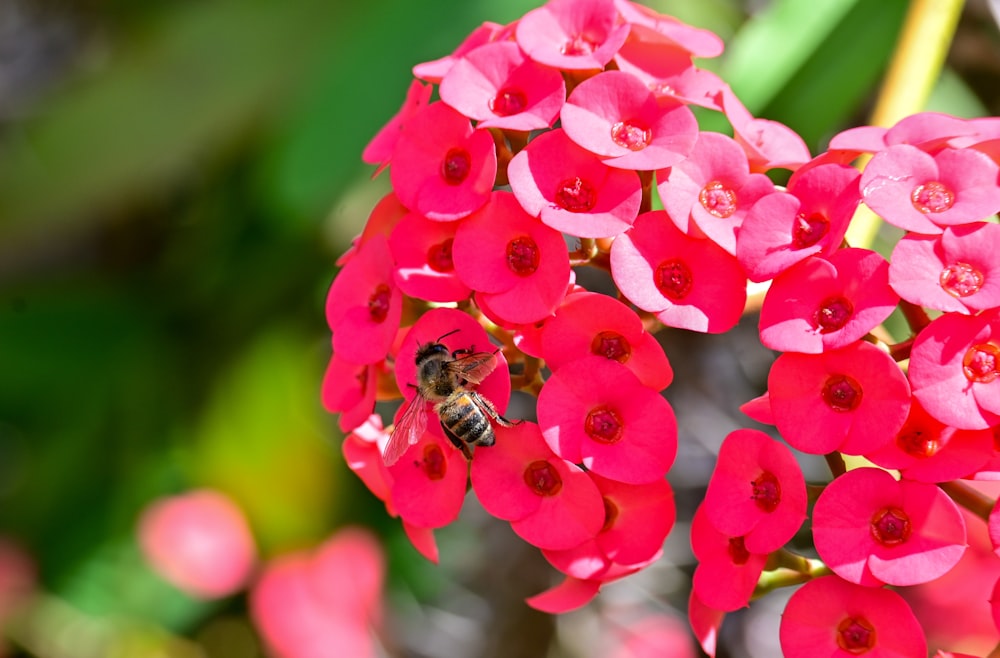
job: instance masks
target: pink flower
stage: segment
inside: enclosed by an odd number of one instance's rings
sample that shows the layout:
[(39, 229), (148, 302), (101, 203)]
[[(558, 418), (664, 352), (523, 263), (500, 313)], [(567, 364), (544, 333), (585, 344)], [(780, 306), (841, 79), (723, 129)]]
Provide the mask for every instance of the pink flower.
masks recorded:
[(950, 570), (958, 561), (966, 549), (965, 523), (958, 507), (946, 494), (933, 484), (894, 479), (888, 472), (875, 468), (858, 468), (841, 475), (828, 485), (818, 499), (813, 510), (813, 536), (816, 549), (823, 561), (839, 576), (850, 582), (870, 587), (888, 584), (900, 586), (913, 585), (934, 580)]
[(390, 164), (399, 136), (410, 118), (429, 103), (430, 97), (433, 91), (431, 85), (424, 85), (415, 79), (410, 85), (405, 101), (400, 109), (366, 146), (362, 154), (362, 160), (369, 164), (374, 164), (378, 166), (373, 176), (379, 173)]
[(780, 355), (772, 365), (768, 378), (768, 391), (771, 411), (776, 425), (783, 438), (793, 447), (806, 453), (821, 454), (838, 451), (853, 455), (867, 454), (887, 444), (904, 424), (910, 405), (910, 390), (905, 376), (892, 358), (875, 346), (860, 341), (849, 346), (815, 355), (788, 353)]
[(834, 576), (824, 576), (806, 583), (791, 596), (782, 615), (779, 633), (781, 647), (785, 658), (813, 658), (817, 656), (841, 656), (862, 655), (874, 658), (925, 658), (927, 654), (927, 642), (920, 624), (903, 598), (892, 590), (858, 586)]
[(245, 585), (256, 563), (256, 548), (248, 525), (241, 509), (225, 495), (214, 490), (200, 489), (175, 496), (158, 499), (146, 507), (139, 520), (138, 537), (143, 554), (157, 573), (179, 589), (197, 598), (210, 599), (224, 597), (235, 593)]
[(613, 237), (630, 228), (638, 213), (642, 196), (640, 178), (634, 171), (610, 168), (595, 155), (571, 141), (562, 128), (543, 133), (536, 137), (509, 162), (507, 173), (512, 190), (525, 211), (554, 229), (576, 237), (593, 238)]
[(861, 175), (852, 167), (835, 163), (802, 167), (791, 176), (786, 191), (767, 194), (754, 203), (741, 224), (736, 245), (736, 255), (751, 281), (759, 282), (771, 279), (786, 269), (812, 255), (828, 256), (839, 249), (859, 201), (858, 182)]
[(1000, 250), (1000, 226), (986, 222), (976, 222), (947, 228), (939, 235), (909, 234), (900, 239), (894, 248), (890, 262), (889, 283), (900, 296), (917, 305), (947, 312), (969, 313), (1000, 306), (1000, 259), (996, 258)]
[(342, 431), (348, 432), (364, 422), (374, 408), (378, 371), (382, 369), (381, 364), (353, 364), (333, 354), (324, 375), (321, 393), (322, 402), (326, 410), (332, 413), (341, 413), (338, 424)]
[(743, 104), (730, 88), (726, 87), (721, 90), (723, 110), (733, 127), (735, 140), (743, 149), (748, 159), (750, 170), (754, 172), (763, 172), (773, 168), (782, 168), (794, 170), (808, 162), (811, 158), (809, 150), (803, 139), (788, 127), (777, 121), (753, 117)]
[(466, 116), (478, 122), (477, 127), (521, 131), (548, 129), (555, 121), (566, 98), (565, 82), (557, 70), (527, 59), (515, 42), (490, 42), (475, 48), (458, 59), (441, 82), (440, 95), (442, 100)]
[(629, 34), (629, 25), (617, 23), (617, 13), (613, 0), (550, 0), (546, 4), (525, 14), (518, 23), (516, 30), (517, 43), (531, 59), (556, 69), (573, 70), (602, 69), (614, 56)]
[(372, 629), (379, 624), (381, 617), (381, 594), (385, 568), (381, 547), (368, 532), (358, 529), (343, 529), (314, 551), (290, 553), (270, 561), (249, 596), (250, 615), (265, 642), (277, 658), (334, 658), (340, 656), (363, 658), (377, 655)]
[(693, 114), (686, 106), (674, 101), (656, 98), (651, 90), (633, 75), (620, 71), (606, 71), (585, 80), (573, 90), (561, 112), (561, 124), (566, 133), (574, 142), (600, 157), (610, 167), (651, 171), (671, 166), (686, 158), (694, 146), (698, 133), (698, 126)]
[[(441, 341), (450, 351), (465, 350), (472, 352), (491, 351), (495, 349), (483, 327), (471, 316), (454, 308), (442, 307), (426, 311), (404, 337), (396, 356), (395, 373), (398, 388), (409, 402), (416, 398), (416, 368), (415, 357), (419, 344)], [(501, 414), (505, 411), (510, 397), (510, 379), (509, 372), (503, 352), (497, 351), (497, 366), (476, 388), (477, 392), (489, 400)]]
[(868, 460), (884, 468), (899, 470), (902, 478), (925, 482), (944, 482), (967, 476), (979, 470), (987, 461), (993, 452), (993, 434), (988, 430), (962, 430), (943, 424), (928, 413), (918, 401), (913, 400), (905, 423), (896, 436), (894, 440), (881, 449), (864, 455)]
[(430, 423), (419, 442), (411, 446), (404, 456), (389, 467), (392, 507), (404, 521), (411, 525), (423, 528), (441, 528), (457, 519), (465, 497), (468, 478), (468, 464), (465, 457), (444, 435), (439, 423)]
[(675, 513), (672, 489), (665, 479), (638, 485), (624, 483), (590, 474), (603, 497), (605, 512), (604, 525), (596, 536), (571, 549), (543, 551), (544, 556), (555, 567), (564, 573), (575, 578), (604, 580), (616, 569), (646, 566), (660, 555), (663, 544), (674, 523)]
[(555, 371), (565, 364), (591, 353), (619, 362), (631, 370), (647, 388), (659, 391), (669, 385), (673, 377), (673, 371), (662, 348), (653, 335), (645, 331), (641, 320), (629, 306), (608, 295), (586, 291), (569, 294), (554, 316), (543, 325), (540, 352), (549, 368)]
[(722, 54), (724, 46), (723, 41), (713, 32), (686, 24), (674, 17), (661, 14), (648, 7), (626, 0), (615, 0), (615, 4), (623, 19), (631, 24), (630, 38), (637, 28), (657, 34), (661, 39), (686, 51), (690, 57), (713, 58)]
[(386, 356), (399, 328), (402, 311), (402, 295), (393, 278), (393, 262), (386, 239), (380, 235), (374, 235), (358, 248), (357, 252), (344, 266), (331, 285), (326, 302), (326, 318), (333, 335), (333, 351), (349, 363), (366, 364), (382, 361)]
[(548, 317), (563, 299), (570, 280), (570, 267), (566, 243), (560, 233), (525, 213), (511, 192), (493, 192), (489, 205), (462, 222), (456, 233), (453, 255), (458, 276), (463, 283), (476, 291), (476, 298), (483, 301), (493, 313), (510, 323), (530, 323)]
[(732, 536), (717, 530), (707, 517), (703, 505), (694, 514), (691, 526), (691, 544), (694, 555), (699, 561), (693, 576), (693, 593), (705, 605), (716, 610), (728, 612), (747, 606), (760, 577), (767, 559), (767, 553), (753, 553), (746, 548), (743, 536)]
[(673, 462), (677, 447), (676, 421), (669, 403), (657, 392), (644, 386), (630, 370), (616, 361), (591, 355), (562, 365), (546, 382), (538, 397), (538, 419), (545, 441), (561, 457), (573, 463), (581, 463), (589, 470), (604, 477), (635, 484), (652, 482), (663, 478)]
[(939, 234), (943, 227), (976, 221), (1000, 211), (1000, 187), (996, 184), (1000, 167), (985, 154), (969, 149), (944, 149), (933, 155), (909, 144), (898, 144), (876, 153), (864, 170), (860, 183), (864, 203), (887, 221), (906, 230), (928, 234)]
[(962, 429), (984, 429), (1000, 423), (1000, 310), (991, 310), (972, 317), (951, 312), (935, 319), (917, 335), (912, 347), (909, 370), (914, 395), (929, 413), (943, 423)]
[[(673, 42), (652, 28), (642, 25), (632, 24), (628, 40), (619, 51), (614, 60), (618, 70), (632, 75), (659, 98), (671, 98), (690, 103), (703, 104), (698, 98), (688, 98), (685, 93), (707, 80), (700, 77), (701, 70), (697, 69), (692, 62), (691, 52), (686, 48)], [(714, 77), (714, 81), (722, 82), (718, 77)]]
[(722, 443), (715, 469), (709, 482), (703, 505), (705, 515), (715, 528), (730, 536), (741, 536), (747, 550), (753, 553), (768, 553), (781, 547), (793, 537), (806, 517), (806, 489), (803, 474), (790, 450), (760, 431), (749, 429), (732, 431)]
[(411, 210), (437, 221), (451, 221), (468, 215), (486, 203), (494, 184), (497, 170), (497, 158), (493, 139), (488, 131), (473, 129), (470, 120), (443, 102), (435, 102), (423, 108), (410, 118), (396, 145), (390, 172), (393, 188), (401, 203)]
[(591, 601), (597, 594), (602, 584), (600, 580), (589, 580), (566, 577), (561, 583), (541, 593), (526, 599), (526, 603), (534, 609), (551, 614), (562, 614), (582, 607)]
[(464, 55), (478, 47), (487, 43), (503, 39), (508, 27), (489, 21), (485, 21), (471, 32), (451, 54), (441, 58), (415, 65), (412, 70), (414, 76), (422, 80), (436, 84), (440, 83), (457, 61)]
[(632, 229), (613, 242), (610, 255), (612, 275), (620, 291), (639, 308), (656, 314), (658, 319), (668, 326), (710, 333), (721, 333), (735, 326), (742, 314), (746, 299), (746, 278), (736, 259), (712, 241), (687, 237), (675, 226), (665, 211), (653, 211), (641, 214)]
[(415, 213), (408, 213), (394, 228), (389, 238), (389, 245), (395, 264), (395, 280), (401, 291), (410, 297), (435, 302), (449, 302), (467, 299), (471, 294), (470, 288), (461, 281), (455, 271), (453, 256), (454, 240), (458, 222), (435, 222)]
[(725, 616), (725, 611), (712, 608), (703, 603), (692, 588), (688, 603), (688, 618), (690, 627), (703, 651), (711, 658), (715, 658), (719, 632)]
[(514, 532), (530, 543), (543, 549), (560, 550), (572, 548), (596, 536), (604, 524), (605, 514), (603, 499), (597, 487), (586, 472), (555, 454), (546, 444), (537, 425), (529, 422), (523, 422), (511, 428), (497, 428), (497, 442), (490, 449), (477, 452), (471, 468), (472, 485), (480, 502), (490, 514), (509, 521)]
[(599, 655), (608, 655), (612, 658), (697, 658), (692, 643), (686, 628), (680, 620), (666, 614), (650, 614), (618, 630), (619, 644), (612, 653)]
[(764, 174), (751, 174), (745, 154), (734, 140), (720, 133), (701, 132), (688, 159), (666, 170), (656, 171), (657, 189), (666, 211), (680, 230), (693, 237), (707, 236), (730, 254), (736, 254), (736, 233), (753, 204), (762, 197), (774, 191), (774, 184)]
[(388, 513), (392, 516), (398, 516), (391, 499), (392, 477), (382, 458), (384, 448), (389, 439), (389, 433), (383, 428), (381, 416), (373, 413), (365, 422), (346, 436), (342, 445), (342, 450), (345, 461), (348, 466), (378, 499), (385, 503)]
[(842, 347), (862, 338), (887, 318), (897, 306), (899, 298), (889, 285), (889, 264), (879, 253), (865, 249), (849, 248), (836, 251), (828, 257), (812, 256), (775, 277), (763, 301), (760, 317), (760, 341), (770, 349), (788, 352), (817, 353)]

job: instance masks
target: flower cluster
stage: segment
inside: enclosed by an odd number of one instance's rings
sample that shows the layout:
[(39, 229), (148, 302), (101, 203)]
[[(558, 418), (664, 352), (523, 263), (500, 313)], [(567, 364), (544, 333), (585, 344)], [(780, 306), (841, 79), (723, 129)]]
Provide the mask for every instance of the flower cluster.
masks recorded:
[[(835, 478), (814, 501), (812, 525), (816, 551), (833, 575), (809, 582), (790, 601), (780, 636), (787, 655), (807, 655), (822, 640), (857, 656), (877, 646), (901, 655), (925, 655), (918, 625), (899, 596), (881, 587), (922, 584), (946, 573), (965, 552), (965, 525), (956, 505), (936, 484), (958, 478), (1000, 478), (994, 443), (1000, 412), (1000, 227), (990, 217), (1000, 210), (1000, 119), (964, 120), (925, 112), (887, 129), (858, 127), (835, 136), (826, 152), (813, 157), (801, 138), (783, 124), (753, 117), (723, 81), (694, 62), (723, 52), (720, 38), (626, 0), (551, 0), (509, 25), (483, 24), (448, 57), (418, 65), (404, 105), (367, 147), (362, 158), (390, 175), (393, 190), (375, 207), (328, 292), (326, 312), (334, 349), (321, 392), (326, 409), (340, 414), (346, 460), (428, 559), (437, 560), (433, 531), (456, 520), (469, 484), (484, 508), (535, 546), (566, 579), (528, 602), (556, 612), (585, 604), (606, 581), (632, 573), (656, 560), (674, 520), (673, 494), (665, 478), (678, 447), (675, 415), (661, 394), (675, 376), (653, 333), (662, 326), (716, 334), (733, 328), (745, 311), (748, 282), (770, 282), (760, 313), (760, 341), (780, 354), (770, 371), (767, 393), (742, 407), (751, 418), (775, 426), (784, 442), (757, 430), (737, 430), (723, 441), (716, 470), (692, 525), (692, 546), (697, 560), (690, 615), (706, 650), (725, 613), (746, 605), (805, 521), (810, 500), (796, 454), (829, 455)], [(888, 259), (870, 249), (844, 245), (849, 224), (862, 204), (906, 232)], [(878, 327), (898, 308), (910, 322), (914, 336), (890, 346)], [(699, 130), (692, 106), (723, 114), (733, 136)], [(373, 405), (403, 398), (394, 426), (419, 427), (401, 441)], [(536, 396), (536, 407), (522, 406), (510, 427), (505, 420), (514, 390)], [(864, 457), (881, 468), (837, 469), (840, 453)], [(467, 446), (475, 422), (490, 424), (487, 441), (479, 429)], [(852, 164), (863, 153), (872, 157), (860, 173)], [(384, 460), (388, 442), (406, 452)]]

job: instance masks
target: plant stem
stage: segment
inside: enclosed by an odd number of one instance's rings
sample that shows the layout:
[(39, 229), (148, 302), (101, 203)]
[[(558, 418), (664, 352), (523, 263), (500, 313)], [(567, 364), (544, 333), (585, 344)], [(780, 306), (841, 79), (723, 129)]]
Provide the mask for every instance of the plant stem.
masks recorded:
[(957, 480), (938, 484), (940, 488), (959, 505), (987, 522), (996, 502), (991, 498), (968, 485)]
[[(889, 127), (906, 116), (923, 110), (932, 90), (938, 79), (953, 38), (964, 0), (912, 0), (870, 120), (871, 125)], [(881, 219), (862, 204), (852, 220), (846, 240), (854, 246), (869, 247), (873, 244)], [(860, 170), (867, 164), (868, 158), (862, 158), (857, 165)]]

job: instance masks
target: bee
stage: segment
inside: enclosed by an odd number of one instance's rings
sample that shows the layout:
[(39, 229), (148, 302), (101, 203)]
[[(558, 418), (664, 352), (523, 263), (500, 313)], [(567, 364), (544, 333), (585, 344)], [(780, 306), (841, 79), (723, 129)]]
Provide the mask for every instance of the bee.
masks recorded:
[(457, 329), (442, 336), (436, 341), (419, 345), (415, 355), (416, 375), (416, 393), (394, 429), (383, 455), (386, 466), (394, 464), (410, 446), (418, 442), (426, 429), (427, 417), (425, 402), (434, 402), (433, 410), (440, 420), (442, 428), (453, 445), (462, 451), (467, 459), (472, 459), (472, 446), (489, 446), (495, 444), (495, 433), (490, 420), (507, 428), (517, 424), (500, 415), (492, 403), (470, 387), (480, 384), (497, 366), (495, 353), (474, 351), (467, 349), (450, 350), (440, 340), (458, 331)]

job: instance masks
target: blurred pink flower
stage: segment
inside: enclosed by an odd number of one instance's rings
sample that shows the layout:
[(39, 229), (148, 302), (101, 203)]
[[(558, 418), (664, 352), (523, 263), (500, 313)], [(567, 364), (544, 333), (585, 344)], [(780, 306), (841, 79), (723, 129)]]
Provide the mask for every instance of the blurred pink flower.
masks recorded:
[(158, 499), (146, 507), (139, 518), (138, 539), (141, 550), (152, 568), (167, 581), (192, 596), (208, 599), (228, 596), (240, 590), (246, 583), (256, 563), (256, 551), (254, 540), (242, 511), (231, 499), (219, 492), (207, 489), (199, 489), (175, 496)]

